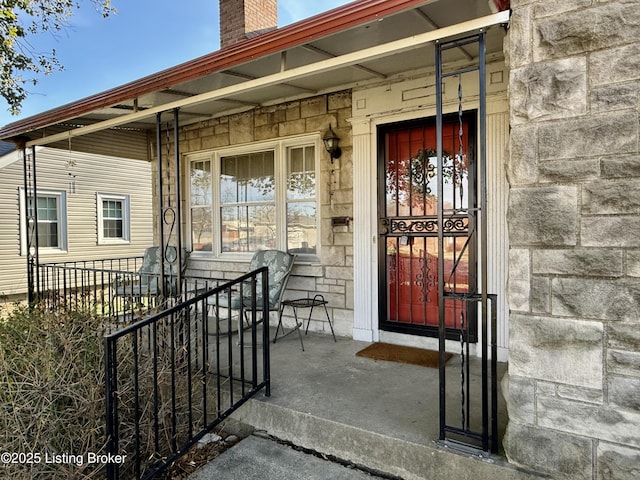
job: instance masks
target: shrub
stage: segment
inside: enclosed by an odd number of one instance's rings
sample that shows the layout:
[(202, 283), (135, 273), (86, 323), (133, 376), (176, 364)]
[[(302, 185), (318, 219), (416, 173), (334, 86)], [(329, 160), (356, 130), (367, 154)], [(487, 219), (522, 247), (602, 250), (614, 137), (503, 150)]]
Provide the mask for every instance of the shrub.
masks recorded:
[[(16, 480), (36, 478), (58, 478), (81, 479), (96, 478), (103, 475), (102, 466), (77, 462), (77, 455), (85, 459), (88, 452), (101, 453), (105, 442), (104, 427), (104, 371), (103, 332), (100, 319), (88, 312), (78, 311), (52, 312), (37, 308), (31, 309), (19, 306), (0, 318), (0, 427), (3, 451), (12, 454), (11, 463), (0, 466), (3, 477)], [(61, 458), (54, 459), (54, 455), (68, 455)]]

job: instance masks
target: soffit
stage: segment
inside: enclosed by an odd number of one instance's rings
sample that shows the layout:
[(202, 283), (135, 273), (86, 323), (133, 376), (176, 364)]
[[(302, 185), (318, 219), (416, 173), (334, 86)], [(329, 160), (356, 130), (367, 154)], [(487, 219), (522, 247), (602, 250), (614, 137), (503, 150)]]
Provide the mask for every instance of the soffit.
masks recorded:
[[(285, 48), (260, 55), (225, 67), (223, 53), (228, 51), (230, 56), (243, 49), (251, 58), (251, 51), (246, 51), (247, 46), (256, 45), (256, 51), (267, 47), (257, 41), (247, 41), (215, 54), (216, 61), (209, 74), (206, 67), (207, 58), (195, 59), (192, 64), (202, 63), (199, 75), (157, 87), (144, 88), (145, 80), (154, 85), (165, 77), (170, 80), (172, 71), (161, 72), (139, 82), (135, 97), (119, 98), (113, 104), (66, 117), (62, 106), (59, 118), (45, 126), (32, 123), (28, 132), (29, 118), (24, 124), (25, 130), (18, 132), (20, 125), (12, 124), (0, 131), (0, 138), (26, 133), (31, 138), (39, 138), (45, 135), (48, 126), (64, 123), (67, 129), (125, 117), (133, 112), (138, 112), (170, 106), (174, 102), (221, 89), (230, 90), (227, 96), (180, 107), (180, 121), (184, 124), (279, 102), (382, 80), (416, 70), (434, 68), (434, 44), (427, 44), (417, 48), (365, 60), (361, 63), (344, 66), (249, 90), (228, 88), (283, 72), (310, 67), (328, 59), (359, 52), (368, 48), (404, 39), (488, 15), (490, 11), (487, 0), (432, 0), (420, 2), (404, 2), (412, 7), (361, 22), (352, 20), (350, 27), (332, 31), (331, 27), (336, 21), (331, 14), (359, 13), (353, 6), (374, 4), (377, 0), (369, 0), (354, 3), (319, 16), (308, 20), (314, 29), (295, 29), (295, 25), (281, 30), (291, 31)], [(487, 32), (487, 53), (501, 55), (504, 30), (494, 27)], [(472, 47), (447, 51), (445, 62), (460, 63), (478, 56)], [(135, 123), (126, 124), (131, 128), (155, 128), (155, 115), (136, 116)], [(303, 34), (324, 29), (331, 33), (310, 35), (308, 42)]]

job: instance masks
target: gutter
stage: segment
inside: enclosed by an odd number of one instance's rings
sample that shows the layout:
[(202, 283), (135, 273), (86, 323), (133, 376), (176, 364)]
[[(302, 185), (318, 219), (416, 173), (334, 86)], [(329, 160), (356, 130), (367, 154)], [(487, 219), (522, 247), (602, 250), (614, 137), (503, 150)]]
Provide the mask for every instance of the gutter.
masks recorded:
[[(187, 81), (230, 68), (234, 66), (313, 41), (319, 38), (406, 10), (419, 7), (439, 0), (363, 0), (345, 5), (290, 25), (235, 44), (223, 49), (103, 92), (24, 119), (7, 125), (0, 130), (0, 139), (7, 139), (58, 123), (71, 120), (79, 116), (151, 93), (165, 89)], [(174, 108), (166, 105), (163, 110)]]

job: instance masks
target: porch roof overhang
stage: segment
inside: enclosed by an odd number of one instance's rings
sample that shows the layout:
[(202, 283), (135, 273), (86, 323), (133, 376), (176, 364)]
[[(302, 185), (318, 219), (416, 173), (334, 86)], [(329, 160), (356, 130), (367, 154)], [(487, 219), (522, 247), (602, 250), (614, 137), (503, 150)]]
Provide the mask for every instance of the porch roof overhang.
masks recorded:
[[(5, 126), (0, 131), (0, 139), (10, 139), (27, 146), (43, 145), (78, 136), (115, 128), (154, 129), (156, 114), (179, 107), (181, 124), (192, 123), (253, 108), (380, 81), (388, 81), (404, 73), (416, 70), (433, 68), (433, 42), (508, 23), (509, 11), (503, 10), (493, 14), (488, 2), (481, 0), (361, 0), (243, 42), (138, 80)], [(478, 53), (466, 47), (449, 51), (447, 61), (454, 64), (467, 62), (476, 57)], [(487, 53), (501, 55), (503, 34), (496, 28), (487, 33)]]

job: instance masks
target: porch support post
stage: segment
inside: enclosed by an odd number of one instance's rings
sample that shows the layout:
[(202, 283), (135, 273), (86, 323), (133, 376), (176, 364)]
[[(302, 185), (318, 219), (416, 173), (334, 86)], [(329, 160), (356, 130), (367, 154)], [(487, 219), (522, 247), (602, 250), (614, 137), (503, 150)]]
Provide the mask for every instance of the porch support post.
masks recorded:
[[(180, 158), (179, 135), (179, 108), (174, 108), (173, 113), (173, 128), (167, 123), (166, 134), (167, 162), (164, 166), (162, 135), (162, 113), (156, 114), (156, 133), (158, 168), (158, 178), (157, 189), (159, 220), (158, 230), (159, 234), (161, 251), (160, 260), (160, 275), (159, 288), (165, 301), (168, 297), (179, 297), (181, 293), (182, 279), (182, 249), (180, 205), (181, 201), (180, 190)], [(171, 142), (171, 132), (173, 132), (173, 160), (171, 156), (169, 146)], [(171, 265), (175, 268), (164, 268)], [(167, 276), (172, 277), (169, 282)], [(167, 285), (172, 286), (167, 289)]]
[(182, 292), (182, 266), (183, 262), (182, 255), (182, 231), (181, 208), (181, 184), (180, 180), (181, 176), (180, 148), (179, 133), (179, 108), (173, 109), (174, 117), (174, 168), (175, 212), (175, 219), (176, 247), (176, 290), (175, 295), (180, 296)]
[(372, 151), (371, 122), (367, 119), (361, 120), (351, 120), (353, 140), (353, 178), (354, 246), (354, 313), (353, 339), (370, 342), (379, 341), (377, 303), (378, 294), (377, 275), (377, 225), (375, 173), (376, 164), (375, 160), (376, 156)]
[(38, 230), (37, 205), (36, 161), (36, 151), (35, 146), (31, 147), (30, 155), (26, 147), (22, 144), (23, 166), (24, 196), (24, 205), (25, 219), (27, 272), (28, 296), (28, 303), (30, 306), (34, 304), (38, 296), (40, 290), (39, 271), (39, 253)]
[(160, 262), (160, 272), (159, 287), (162, 291), (164, 283), (164, 247), (165, 243), (164, 222), (164, 211), (163, 168), (162, 141), (162, 112), (156, 113), (156, 139), (158, 170), (157, 171), (157, 185), (156, 192), (158, 204), (157, 203), (159, 244), (161, 249)]

